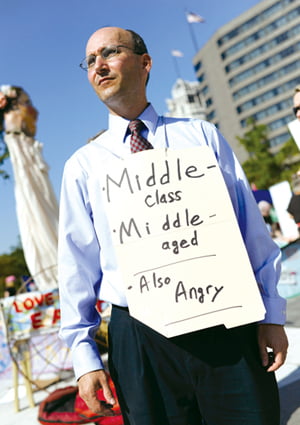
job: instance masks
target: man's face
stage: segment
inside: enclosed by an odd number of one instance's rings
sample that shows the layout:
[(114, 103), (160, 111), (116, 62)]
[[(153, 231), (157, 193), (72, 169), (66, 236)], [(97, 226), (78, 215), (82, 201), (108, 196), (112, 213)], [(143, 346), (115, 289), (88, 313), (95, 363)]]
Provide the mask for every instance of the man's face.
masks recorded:
[(296, 92), (294, 96), (293, 101), (294, 108), (299, 108), (295, 113), (297, 119), (300, 121), (300, 92)]
[[(120, 28), (108, 27), (99, 30), (92, 35), (87, 44), (86, 55), (94, 55), (95, 65), (88, 70), (88, 78), (90, 83), (98, 96), (109, 109), (114, 110), (116, 105), (126, 103), (130, 109), (131, 103), (145, 97), (145, 91), (146, 79), (151, 66), (151, 60), (148, 54), (138, 55), (133, 53), (133, 41), (130, 33)], [(118, 49), (118, 53), (106, 59), (101, 57), (100, 53), (109, 46), (119, 46), (123, 46)]]

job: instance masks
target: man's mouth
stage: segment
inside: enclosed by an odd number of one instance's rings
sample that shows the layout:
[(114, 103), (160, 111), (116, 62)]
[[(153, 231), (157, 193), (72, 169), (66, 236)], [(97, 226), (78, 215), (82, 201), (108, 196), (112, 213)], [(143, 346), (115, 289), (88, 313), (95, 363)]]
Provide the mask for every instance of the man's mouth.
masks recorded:
[(104, 85), (109, 82), (113, 80), (113, 78), (109, 77), (101, 77), (103, 78), (99, 78), (97, 82), (96, 80), (97, 85), (99, 86)]

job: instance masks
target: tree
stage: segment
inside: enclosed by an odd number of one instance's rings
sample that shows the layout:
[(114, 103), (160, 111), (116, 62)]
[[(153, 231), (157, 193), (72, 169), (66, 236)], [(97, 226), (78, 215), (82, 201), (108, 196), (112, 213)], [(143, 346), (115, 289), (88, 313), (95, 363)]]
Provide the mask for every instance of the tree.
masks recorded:
[(0, 297), (4, 297), (3, 296), (5, 285), (5, 278), (10, 275), (15, 275), (18, 289), (22, 284), (22, 276), (29, 276), (30, 274), (26, 264), (22, 247), (20, 245), (13, 248), (9, 254), (4, 254), (0, 256)]
[(281, 181), (287, 180), (290, 181), (292, 176), (299, 167), (299, 163), (292, 163), (295, 156), (299, 151), (295, 143), (292, 139), (285, 143), (278, 153), (274, 154), (270, 153), (270, 147), (268, 137), (268, 127), (263, 124), (256, 124), (255, 118), (249, 118), (246, 124), (250, 127), (243, 137), (236, 137), (245, 148), (249, 154), (249, 159), (243, 163), (243, 168), (250, 183), (253, 183), (259, 189), (265, 189)]
[(299, 169), (299, 158), (300, 156), (299, 149), (292, 136), (282, 147), (275, 157), (278, 164), (281, 164), (281, 179), (282, 181), (286, 180), (290, 182), (292, 181), (292, 177)]

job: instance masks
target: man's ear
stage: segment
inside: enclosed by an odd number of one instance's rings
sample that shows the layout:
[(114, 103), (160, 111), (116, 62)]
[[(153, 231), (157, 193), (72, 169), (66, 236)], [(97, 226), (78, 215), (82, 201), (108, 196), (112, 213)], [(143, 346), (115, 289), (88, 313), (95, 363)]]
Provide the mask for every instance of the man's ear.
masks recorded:
[(148, 72), (149, 73), (152, 67), (152, 59), (149, 54), (145, 53), (143, 55), (143, 60), (142, 62), (143, 66)]

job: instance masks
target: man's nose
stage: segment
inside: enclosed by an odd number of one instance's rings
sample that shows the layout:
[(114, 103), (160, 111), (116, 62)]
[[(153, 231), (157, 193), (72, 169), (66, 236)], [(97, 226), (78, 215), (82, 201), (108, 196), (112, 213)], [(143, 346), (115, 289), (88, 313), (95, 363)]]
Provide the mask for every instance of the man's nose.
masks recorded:
[(95, 71), (98, 71), (104, 68), (107, 68), (107, 61), (100, 56), (102, 55), (97, 55), (95, 59), (95, 63), (94, 67)]

